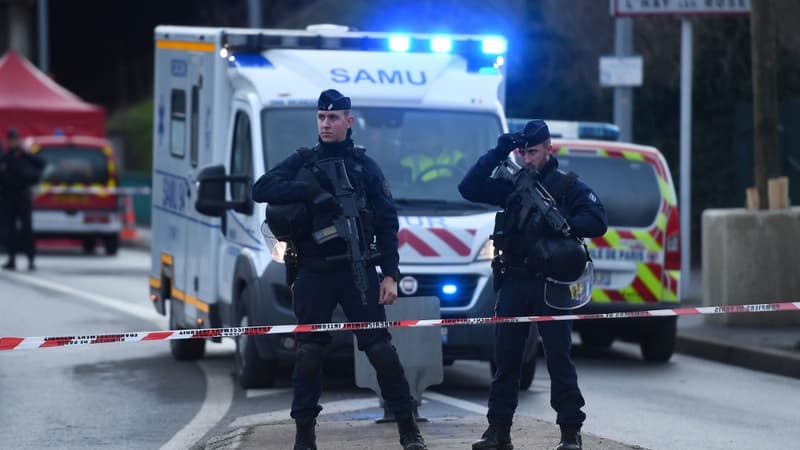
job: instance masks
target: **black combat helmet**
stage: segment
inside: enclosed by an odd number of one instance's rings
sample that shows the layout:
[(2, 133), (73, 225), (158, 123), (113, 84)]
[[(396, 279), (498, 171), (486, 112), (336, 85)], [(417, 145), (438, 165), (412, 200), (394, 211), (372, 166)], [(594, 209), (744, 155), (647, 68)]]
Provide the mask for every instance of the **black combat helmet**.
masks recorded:
[(578, 280), (584, 273), (588, 259), (588, 255), (584, 245), (580, 240), (573, 238), (548, 238), (537, 239), (530, 253), (529, 258), (539, 272), (547, 278), (557, 281), (569, 283)]

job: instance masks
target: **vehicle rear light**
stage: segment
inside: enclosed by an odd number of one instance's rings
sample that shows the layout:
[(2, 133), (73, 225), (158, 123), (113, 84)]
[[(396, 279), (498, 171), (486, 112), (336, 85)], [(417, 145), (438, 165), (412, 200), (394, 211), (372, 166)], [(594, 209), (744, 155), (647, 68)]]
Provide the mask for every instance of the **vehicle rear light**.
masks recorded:
[(97, 223), (106, 224), (110, 223), (110, 215), (106, 213), (101, 214), (93, 213), (86, 213), (83, 218), (83, 222), (87, 224), (93, 224)]
[(679, 212), (677, 207), (673, 207), (668, 218), (666, 227), (665, 252), (665, 270), (680, 270), (681, 261), (680, 240), (680, 221)]

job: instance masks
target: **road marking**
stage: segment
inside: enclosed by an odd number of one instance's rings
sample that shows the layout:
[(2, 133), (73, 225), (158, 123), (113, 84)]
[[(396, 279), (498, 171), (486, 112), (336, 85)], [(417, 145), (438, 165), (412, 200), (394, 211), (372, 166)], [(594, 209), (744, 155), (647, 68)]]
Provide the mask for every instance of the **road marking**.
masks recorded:
[(165, 444), (161, 448), (161, 450), (182, 449), (189, 448), (196, 443), (226, 415), (232, 403), (234, 387), (228, 363), (229, 361), (197, 361), (203, 371), (206, 378), (206, 395), (201, 408), (195, 416)]
[[(372, 408), (380, 407), (377, 397), (373, 398), (332, 401), (323, 404), (323, 409), (320, 416)], [(244, 427), (291, 420), (290, 414), (292, 409), (281, 410), (244, 416), (235, 419), (229, 426), (232, 428)]]
[(291, 389), (285, 388), (287, 389), (277, 389), (272, 388), (268, 389), (246, 389), (246, 398), (253, 398), (280, 394), (288, 392), (291, 392)]
[[(183, 449), (191, 447), (221, 420), (232, 405), (234, 388), (229, 369), (227, 361), (197, 361), (204, 374), (206, 383), (206, 394), (201, 407), (197, 414), (165, 444), (160, 448), (165, 450), (172, 449)], [(100, 305), (153, 323), (160, 328), (167, 327), (166, 319), (151, 309), (135, 306), (113, 298), (81, 290), (62, 284), (44, 280), (30, 275), (15, 273), (4, 273), (3, 275), (9, 278), (56, 292), (81, 298)], [(230, 352), (234, 347), (229, 343), (221, 348), (209, 353)]]
[(102, 295), (89, 292), (51, 281), (47, 281), (37, 277), (25, 274), (4, 272), (3, 276), (32, 285), (60, 293), (82, 298), (105, 307), (151, 322), (161, 327), (165, 327), (167, 324), (166, 320), (151, 308), (138, 307), (113, 298)]
[(435, 392), (424, 392), (423, 397), (429, 400), (437, 401), (451, 406), (482, 415), (486, 415), (488, 410), (486, 407), (470, 402)]

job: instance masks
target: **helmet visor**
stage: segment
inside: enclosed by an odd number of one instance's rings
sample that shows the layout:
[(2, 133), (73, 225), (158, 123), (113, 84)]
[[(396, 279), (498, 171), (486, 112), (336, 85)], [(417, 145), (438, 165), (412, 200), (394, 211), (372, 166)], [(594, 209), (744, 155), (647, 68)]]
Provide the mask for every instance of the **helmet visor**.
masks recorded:
[(544, 299), (546, 304), (553, 308), (561, 310), (572, 310), (586, 305), (591, 299), (591, 293), (593, 285), (594, 270), (592, 261), (587, 261), (585, 267), (583, 274), (576, 280), (572, 281), (560, 281), (549, 277), (545, 278), (544, 287)]

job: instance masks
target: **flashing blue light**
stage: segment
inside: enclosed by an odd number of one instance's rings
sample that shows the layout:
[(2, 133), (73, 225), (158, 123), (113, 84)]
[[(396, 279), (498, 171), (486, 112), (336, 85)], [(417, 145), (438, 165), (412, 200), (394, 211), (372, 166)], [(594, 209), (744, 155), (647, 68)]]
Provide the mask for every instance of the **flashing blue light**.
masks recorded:
[(441, 289), (442, 293), (446, 295), (452, 295), (456, 293), (458, 291), (458, 287), (454, 284), (446, 284), (441, 287)]
[(448, 53), (452, 51), (452, 40), (447, 37), (436, 37), (431, 40), (430, 47), (433, 52), (440, 53)]
[(502, 54), (506, 53), (507, 47), (507, 42), (504, 38), (500, 37), (485, 37), (482, 42), (482, 49), (483, 53), (488, 54)]
[(595, 139), (613, 141), (618, 141), (620, 134), (619, 127), (613, 124), (599, 123), (580, 123), (578, 126), (578, 137), (586, 139)]
[(390, 37), (389, 42), (389, 49), (393, 51), (400, 52), (407, 52), (410, 48), (410, 38), (407, 36), (398, 35)]
[(485, 66), (487, 67), (482, 67), (478, 69), (478, 73), (480, 74), (489, 75), (495, 75), (499, 73), (498, 69), (494, 67), (490, 66)]

